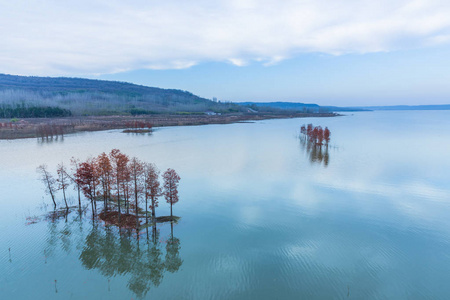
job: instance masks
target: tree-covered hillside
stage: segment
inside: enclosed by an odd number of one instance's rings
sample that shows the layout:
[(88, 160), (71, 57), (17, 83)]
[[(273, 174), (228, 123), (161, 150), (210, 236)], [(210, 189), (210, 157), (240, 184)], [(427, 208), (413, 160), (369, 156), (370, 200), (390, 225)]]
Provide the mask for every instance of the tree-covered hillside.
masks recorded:
[(31, 77), (0, 74), (0, 111), (18, 111), (17, 107), (55, 107), (68, 110), (74, 115), (101, 115), (171, 113), (184, 112), (183, 113), (212, 111), (223, 113), (240, 111), (244, 109), (236, 104), (215, 102), (195, 95), (187, 91), (149, 87), (122, 82), (73, 78)]

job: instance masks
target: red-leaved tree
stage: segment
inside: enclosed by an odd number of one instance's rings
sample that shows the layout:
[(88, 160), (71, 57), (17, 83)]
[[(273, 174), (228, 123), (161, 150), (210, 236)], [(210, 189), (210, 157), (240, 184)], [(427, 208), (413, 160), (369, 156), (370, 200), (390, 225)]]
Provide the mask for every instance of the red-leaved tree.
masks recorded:
[(322, 128), (322, 127), (318, 126), (320, 127), (316, 127), (317, 129), (317, 145), (321, 145), (320, 146), (323, 144), (324, 136), (324, 132)]
[[(146, 211), (146, 216), (147, 216), (147, 199), (150, 198), (151, 200), (150, 208), (152, 209), (152, 221), (155, 222), (155, 208), (158, 207), (158, 198), (161, 194), (161, 191), (159, 179), (159, 171), (157, 167), (153, 164), (146, 164), (145, 171), (145, 189)], [(148, 218), (146, 217), (146, 221), (148, 224)]]
[(327, 145), (328, 145), (328, 144), (330, 140), (330, 134), (331, 136), (330, 130), (326, 127), (325, 126), (324, 133), (324, 138)]
[(138, 211), (139, 209), (138, 204), (138, 200), (140, 197), (143, 191), (143, 187), (142, 176), (144, 173), (144, 168), (143, 164), (140, 160), (135, 157), (134, 157), (130, 160), (129, 167), (129, 172), (131, 179), (131, 189), (134, 196), (135, 201), (136, 223), (137, 227), (138, 225)]
[[(115, 183), (115, 187), (117, 192), (118, 210), (119, 216), (119, 221), (120, 223), (121, 211), (121, 192), (120, 194), (121, 189), (124, 185), (124, 180), (126, 183), (128, 172), (128, 163), (129, 159), (128, 156), (122, 153), (117, 149), (113, 149), (110, 154), (111, 162), (113, 169), (113, 175)], [(126, 197), (126, 191), (124, 190), (124, 200)]]
[(172, 209), (172, 205), (178, 202), (179, 201), (178, 194), (178, 185), (180, 178), (178, 174), (177, 174), (175, 170), (169, 168), (169, 169), (165, 171), (163, 175), (164, 185), (164, 194), (166, 201), (170, 204), (171, 218), (172, 219), (173, 218)]
[(76, 176), (77, 180), (81, 187), (81, 189), (86, 198), (90, 199), (93, 213), (94, 216), (95, 214), (94, 204), (96, 206), (95, 202), (96, 192), (96, 188), (98, 184), (98, 178), (96, 172), (96, 166), (94, 160), (90, 159), (85, 162), (80, 163), (77, 172)]
[(113, 182), (113, 170), (109, 156), (103, 152), (96, 158), (97, 166), (97, 171), (102, 190), (103, 193), (104, 207), (106, 211), (108, 208), (108, 199), (110, 199), (111, 193), (111, 186)]

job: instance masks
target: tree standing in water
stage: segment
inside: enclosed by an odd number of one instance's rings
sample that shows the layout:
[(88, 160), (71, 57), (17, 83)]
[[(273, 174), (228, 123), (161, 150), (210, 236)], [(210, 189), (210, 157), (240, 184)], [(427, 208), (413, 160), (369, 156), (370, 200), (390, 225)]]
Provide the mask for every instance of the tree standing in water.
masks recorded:
[[(117, 149), (113, 149), (110, 154), (111, 162), (113, 169), (113, 176), (115, 180), (115, 185), (117, 192), (117, 196), (119, 219), (119, 223), (121, 218), (121, 208), (120, 189), (124, 180), (125, 175), (127, 171), (127, 165), (129, 160), (128, 156), (122, 153)], [(124, 192), (124, 199), (125, 197), (125, 190)]]
[(97, 163), (97, 171), (99, 179), (101, 184), (103, 195), (104, 205), (104, 209), (108, 211), (108, 199), (110, 198), (111, 192), (112, 177), (113, 169), (110, 160), (109, 156), (105, 153), (103, 151), (103, 153), (99, 155), (96, 159)]
[(324, 132), (322, 128), (323, 127), (318, 126), (317, 129), (318, 127), (317, 134), (317, 145), (322, 146), (324, 138)]
[(134, 157), (130, 160), (129, 167), (129, 171), (131, 178), (132, 186), (132, 190), (134, 197), (135, 202), (136, 224), (137, 228), (139, 224), (139, 219), (138, 212), (139, 214), (138, 200), (143, 190), (143, 187), (142, 176), (144, 173), (144, 168), (143, 164), (140, 160), (135, 157)]
[(130, 194), (131, 194), (132, 186), (131, 174), (130, 172), (129, 165), (128, 163), (126, 167), (124, 170), (122, 184), (122, 188), (124, 196), (126, 211), (127, 214), (129, 214)]
[[(159, 171), (154, 164), (147, 164), (145, 170), (145, 189), (146, 211), (146, 217), (147, 215), (147, 199), (150, 198), (151, 200), (151, 204), (150, 206), (152, 210), (152, 222), (155, 222), (155, 208), (158, 207), (158, 202), (157, 198), (160, 196), (161, 192), (160, 183), (158, 179), (159, 177)], [(148, 223), (148, 218), (146, 218), (146, 222)]]
[(56, 181), (53, 176), (49, 173), (47, 169), (47, 165), (43, 164), (44, 165), (40, 165), (37, 169), (37, 172), (41, 174), (41, 181), (45, 184), (46, 188), (46, 193), (50, 194), (51, 197), (54, 205), (55, 210), (56, 208), (56, 204), (54, 195), (56, 191)]
[(169, 169), (165, 171), (163, 175), (164, 183), (164, 195), (167, 202), (168, 203), (170, 203), (171, 219), (172, 221), (173, 219), (172, 208), (172, 205), (178, 202), (179, 201), (178, 194), (178, 185), (180, 178), (178, 174), (177, 174), (175, 170), (169, 168)]
[(91, 159), (81, 163), (77, 171), (76, 177), (86, 198), (90, 199), (93, 213), (93, 217), (95, 214), (95, 210), (94, 205), (96, 206), (95, 202), (96, 192), (96, 187), (98, 184), (98, 179), (96, 173), (96, 163)]
[(325, 126), (324, 133), (324, 137), (327, 147), (328, 145), (328, 144), (330, 140), (330, 134), (331, 136), (330, 130), (326, 127)]
[(72, 176), (68, 174), (69, 178), (75, 183), (78, 193), (78, 198), (80, 214), (81, 212), (81, 193), (80, 178), (77, 177), (77, 171), (79, 167), (79, 159), (72, 157), (71, 160), (71, 166), (72, 164), (71, 171)]
[(66, 198), (66, 194), (65, 192), (67, 188), (69, 185), (70, 179), (67, 172), (66, 168), (63, 163), (59, 163), (57, 167), (57, 172), (58, 176), (57, 181), (58, 185), (58, 189), (62, 190), (63, 194), (64, 202), (65, 200), (66, 209), (69, 209)]

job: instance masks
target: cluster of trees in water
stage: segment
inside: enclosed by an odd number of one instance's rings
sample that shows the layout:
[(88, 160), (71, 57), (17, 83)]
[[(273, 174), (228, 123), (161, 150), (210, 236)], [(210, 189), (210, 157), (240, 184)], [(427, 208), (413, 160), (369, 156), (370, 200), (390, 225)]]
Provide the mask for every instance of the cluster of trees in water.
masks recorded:
[(300, 142), (303, 148), (309, 156), (311, 163), (321, 163), (323, 162), (326, 167), (329, 163), (330, 158), (329, 151), (329, 145), (331, 133), (326, 126), (324, 130), (321, 126), (314, 126), (312, 123), (307, 125), (301, 125), (301, 131)]
[(324, 142), (328, 146), (330, 139), (331, 132), (330, 131), (326, 126), (324, 130), (321, 126), (318, 126), (314, 127), (310, 122), (310, 124), (301, 126), (301, 134), (306, 138), (309, 143), (313, 143), (315, 145), (322, 146)]
[(124, 124), (128, 129), (124, 130), (125, 133), (139, 133), (152, 132), (153, 123), (146, 121), (141, 121), (135, 120), (133, 121), (128, 121), (124, 122)]
[(46, 106), (38, 106), (34, 105), (28, 106), (23, 103), (19, 104), (11, 105), (4, 104), (0, 106), (0, 118), (40, 118), (63, 117), (68, 117), (73, 115), (70, 110), (58, 107)]
[[(67, 211), (69, 208), (66, 193), (71, 183), (78, 190), (78, 203), (81, 211), (81, 193), (90, 201), (92, 210), (94, 216), (97, 210), (97, 202), (103, 202), (103, 210), (100, 215), (101, 218), (119, 226), (132, 226), (131, 222), (135, 222), (137, 228), (139, 224), (139, 219), (143, 213), (148, 224), (149, 207), (151, 211), (152, 223), (157, 219), (155, 210), (159, 203), (158, 198), (162, 195), (170, 206), (170, 222), (174, 219), (172, 211), (172, 206), (179, 201), (178, 188), (180, 177), (175, 170), (169, 168), (162, 175), (163, 182), (162, 187), (159, 178), (161, 174), (155, 164), (143, 162), (135, 157), (131, 158), (117, 149), (113, 149), (109, 154), (103, 153), (93, 158), (81, 161), (72, 157), (70, 169), (62, 163), (58, 164), (56, 177), (51, 174), (46, 165), (40, 165), (37, 169), (45, 186), (46, 191), (51, 197), (56, 210), (55, 193), (61, 190)], [(143, 210), (138, 204), (145, 202)], [(129, 213), (134, 210), (134, 215)]]

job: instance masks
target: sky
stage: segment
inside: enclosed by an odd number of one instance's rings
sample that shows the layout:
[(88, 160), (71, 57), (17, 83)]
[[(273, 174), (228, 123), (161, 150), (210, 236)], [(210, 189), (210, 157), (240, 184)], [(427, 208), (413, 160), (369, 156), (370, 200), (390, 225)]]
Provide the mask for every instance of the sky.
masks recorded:
[(316, 103), (322, 105), (345, 105), (450, 104), (450, 1), (446, 0), (326, 0), (167, 0), (163, 1), (145, 0), (124, 1), (116, 0), (46, 0), (10, 1), (0, 0), (0, 73), (20, 75), (81, 77), (125, 81), (144, 85), (187, 90), (205, 98), (217, 98), (224, 101), (282, 101)]

